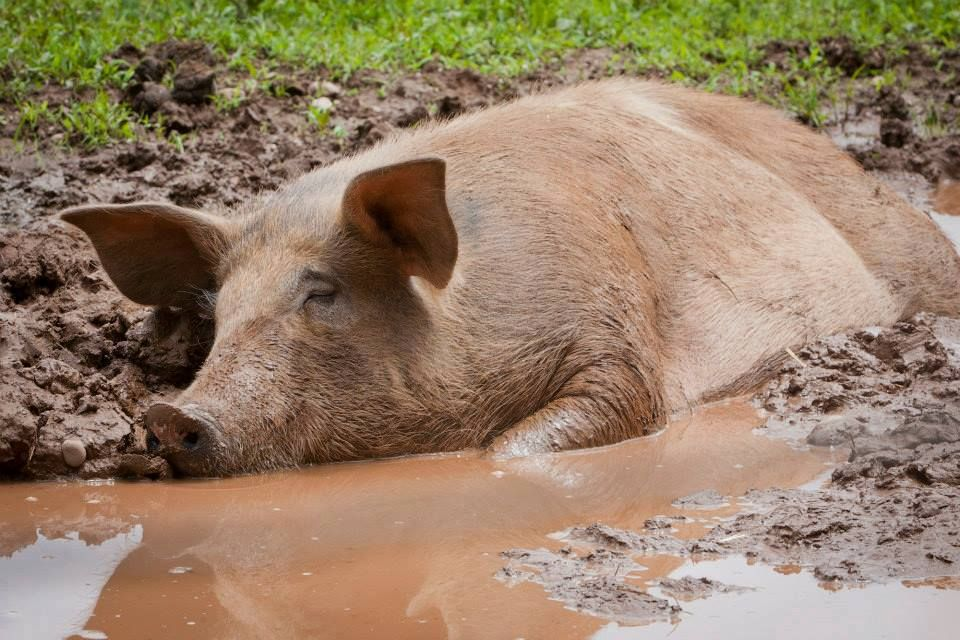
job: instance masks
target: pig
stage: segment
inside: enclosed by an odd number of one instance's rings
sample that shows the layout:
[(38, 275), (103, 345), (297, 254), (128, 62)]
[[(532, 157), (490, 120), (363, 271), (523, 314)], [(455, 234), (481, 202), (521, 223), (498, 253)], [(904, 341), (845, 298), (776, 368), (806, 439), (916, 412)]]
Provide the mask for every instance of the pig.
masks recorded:
[(659, 430), (670, 416), (704, 402), (751, 390), (767, 378), (792, 346), (853, 326), (888, 324), (921, 310), (960, 316), (960, 256), (932, 221), (864, 171), (827, 139), (770, 108), (746, 101), (653, 82), (621, 79), (589, 83), (529, 97), (399, 134), (366, 151), (311, 172), (226, 213), (205, 212), (157, 202), (76, 206), (61, 215), (88, 235), (107, 274), (122, 294), (139, 304), (193, 309), (201, 299), (211, 306), (216, 332), (208, 359), (178, 399), (150, 406), (144, 418), (153, 445), (183, 476), (225, 475), (317, 463), (478, 448), (500, 457), (607, 445)]

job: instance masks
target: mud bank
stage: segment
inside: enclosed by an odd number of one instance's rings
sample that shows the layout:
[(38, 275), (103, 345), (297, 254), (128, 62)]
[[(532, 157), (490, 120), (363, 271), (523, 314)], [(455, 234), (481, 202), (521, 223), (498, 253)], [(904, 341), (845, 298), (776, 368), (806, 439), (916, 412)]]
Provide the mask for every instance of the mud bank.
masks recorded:
[(640, 530), (619, 529), (599, 522), (571, 527), (549, 536), (565, 545), (559, 549), (512, 549), (501, 554), (507, 562), (498, 577), (512, 584), (525, 581), (542, 585), (548, 595), (569, 607), (621, 623), (676, 618), (686, 601), (738, 589), (697, 575), (646, 584), (660, 587), (658, 596), (630, 580), (635, 567), (662, 556), (707, 560), (727, 556), (745, 556), (793, 572), (808, 571), (827, 589), (892, 581), (955, 584), (960, 572), (960, 321), (922, 315), (887, 329), (873, 328), (825, 338), (801, 349), (754, 401), (768, 413), (761, 432), (801, 448), (835, 447), (850, 452), (822, 483), (791, 489), (759, 487), (734, 498), (739, 513), (716, 524), (705, 535), (684, 536), (680, 528), (689, 517), (727, 506), (722, 494), (706, 489), (673, 501), (672, 506), (687, 514), (649, 519)]

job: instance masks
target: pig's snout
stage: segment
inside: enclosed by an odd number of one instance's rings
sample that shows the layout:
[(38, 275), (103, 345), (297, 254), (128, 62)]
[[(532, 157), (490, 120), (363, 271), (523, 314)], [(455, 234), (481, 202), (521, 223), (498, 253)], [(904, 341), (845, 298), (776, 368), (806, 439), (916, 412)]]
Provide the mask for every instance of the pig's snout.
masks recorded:
[(150, 407), (145, 416), (148, 450), (165, 457), (177, 471), (186, 475), (197, 476), (216, 474), (225, 447), (223, 437), (213, 418), (194, 405), (180, 407), (167, 403), (157, 403)]

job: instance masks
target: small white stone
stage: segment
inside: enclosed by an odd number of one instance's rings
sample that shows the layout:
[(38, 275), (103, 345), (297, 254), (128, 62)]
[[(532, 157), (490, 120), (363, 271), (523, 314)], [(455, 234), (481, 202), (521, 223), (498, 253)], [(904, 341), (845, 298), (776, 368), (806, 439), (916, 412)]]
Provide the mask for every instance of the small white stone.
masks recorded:
[(312, 100), (311, 105), (312, 108), (320, 112), (326, 112), (330, 111), (333, 107), (333, 103), (331, 99), (326, 97), (319, 97)]
[(82, 466), (86, 459), (86, 450), (84, 444), (80, 439), (73, 438), (62, 441), (61, 452), (64, 460), (67, 465), (74, 468), (78, 468)]

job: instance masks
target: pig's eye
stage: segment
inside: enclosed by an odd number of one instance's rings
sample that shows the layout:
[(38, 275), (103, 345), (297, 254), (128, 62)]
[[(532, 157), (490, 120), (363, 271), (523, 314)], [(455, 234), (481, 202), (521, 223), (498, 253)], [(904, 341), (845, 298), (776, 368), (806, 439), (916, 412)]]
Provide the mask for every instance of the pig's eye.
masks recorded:
[(323, 284), (314, 287), (307, 295), (303, 303), (305, 308), (322, 308), (330, 306), (335, 301), (337, 290), (333, 285)]
[(324, 304), (330, 304), (335, 298), (336, 292), (332, 290), (328, 292), (320, 292), (310, 293), (306, 299), (305, 303)]

